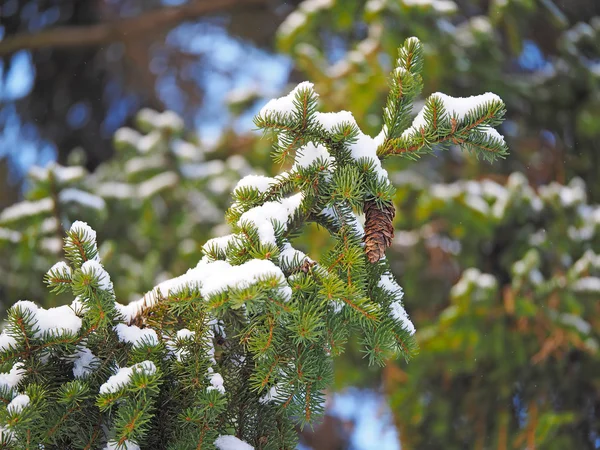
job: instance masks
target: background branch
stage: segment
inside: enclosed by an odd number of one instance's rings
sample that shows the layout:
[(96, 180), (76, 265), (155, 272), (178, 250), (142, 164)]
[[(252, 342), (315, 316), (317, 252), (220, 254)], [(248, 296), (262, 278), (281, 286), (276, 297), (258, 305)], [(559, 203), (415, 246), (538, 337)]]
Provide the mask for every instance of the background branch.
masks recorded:
[(18, 34), (14, 36), (9, 36), (0, 42), (0, 57), (24, 49), (33, 50), (54, 47), (71, 47), (96, 46), (149, 33), (154, 33), (177, 24), (183, 21), (207, 14), (223, 11), (233, 7), (266, 4), (268, 0), (199, 0), (179, 6), (160, 8), (135, 17), (87, 26), (73, 26), (59, 27), (32, 34)]

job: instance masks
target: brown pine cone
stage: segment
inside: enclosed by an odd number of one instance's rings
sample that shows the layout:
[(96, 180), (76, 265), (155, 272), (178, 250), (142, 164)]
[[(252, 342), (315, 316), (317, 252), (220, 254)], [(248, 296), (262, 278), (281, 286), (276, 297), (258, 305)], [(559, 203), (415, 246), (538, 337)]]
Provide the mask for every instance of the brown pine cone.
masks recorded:
[(371, 263), (375, 263), (383, 257), (387, 247), (391, 246), (394, 235), (393, 220), (395, 213), (395, 209), (392, 203), (386, 204), (380, 209), (375, 201), (371, 200), (364, 203), (365, 221), (365, 234), (363, 239), (365, 243), (365, 250), (368, 258)]

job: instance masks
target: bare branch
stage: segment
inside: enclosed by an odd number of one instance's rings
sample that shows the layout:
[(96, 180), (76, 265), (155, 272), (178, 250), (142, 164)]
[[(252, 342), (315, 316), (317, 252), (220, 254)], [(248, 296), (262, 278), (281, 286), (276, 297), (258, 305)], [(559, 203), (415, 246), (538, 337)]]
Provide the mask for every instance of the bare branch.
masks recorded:
[(0, 57), (24, 49), (32, 50), (55, 47), (66, 48), (71, 47), (96, 46), (116, 41), (130, 39), (150, 33), (155, 33), (186, 20), (194, 19), (200, 16), (226, 10), (234, 7), (267, 4), (268, 0), (195, 0), (190, 3), (178, 6), (160, 8), (147, 12), (135, 17), (86, 26), (72, 26), (58, 27), (32, 34), (18, 34), (14, 36), (8, 36), (0, 42)]

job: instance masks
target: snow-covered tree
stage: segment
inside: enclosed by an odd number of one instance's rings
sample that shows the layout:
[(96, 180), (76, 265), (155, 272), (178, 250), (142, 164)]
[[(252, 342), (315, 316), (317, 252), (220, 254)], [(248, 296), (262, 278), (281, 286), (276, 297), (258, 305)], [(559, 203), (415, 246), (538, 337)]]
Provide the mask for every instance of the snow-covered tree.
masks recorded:
[[(424, 71), (427, 75), (429, 90), (451, 91), (456, 95), (469, 95), (480, 90), (492, 90), (503, 98), (509, 111), (509, 145), (519, 149), (519, 157), (506, 160), (495, 172), (523, 171), (538, 184), (580, 176), (586, 183), (591, 200), (600, 200), (600, 184), (596, 183), (596, 168), (600, 162), (600, 132), (597, 125), (600, 120), (600, 45), (600, 10), (582, 2), (534, 2), (527, 0), (488, 1), (484, 2), (444, 0), (303, 0), (281, 25), (278, 32), (278, 48), (292, 57), (297, 68), (313, 82), (330, 109), (350, 108), (364, 130), (373, 131), (382, 124), (379, 112), (387, 94), (383, 88), (398, 38), (416, 34), (426, 43)], [(442, 175), (444, 180), (478, 176), (486, 170), (469, 158), (463, 158), (456, 154), (429, 164), (434, 169), (431, 176)]]
[(0, 211), (0, 300), (7, 308), (15, 298), (30, 298), (49, 306), (69, 302), (68, 296), (48, 297), (41, 277), (61, 254), (63, 234), (76, 219), (92, 223), (99, 229), (102, 245), (100, 249), (105, 267), (113, 274), (118, 296), (140, 295), (156, 284), (158, 279), (165, 279), (182, 272), (195, 263), (203, 243), (209, 238), (224, 233), (217, 227), (223, 223), (223, 215), (228, 205), (230, 192), (240, 178), (253, 172), (249, 164), (241, 155), (222, 155), (219, 148), (214, 149), (195, 141), (184, 132), (182, 119), (170, 111), (159, 113), (145, 108), (136, 115), (136, 128), (119, 128), (114, 137), (116, 156), (89, 173), (74, 161), (71, 166), (52, 164), (45, 168), (35, 167), (30, 169), (26, 199)]
[[(332, 358), (342, 352), (350, 336), (358, 336), (368, 362), (382, 365), (392, 357), (411, 358), (415, 352), (414, 327), (402, 304), (403, 291), (392, 276), (385, 251), (392, 243), (395, 190), (381, 161), (394, 154), (415, 158), (431, 151), (434, 145), (458, 144), (488, 160), (506, 155), (506, 144), (493, 127), (503, 119), (504, 103), (492, 93), (468, 98), (453, 98), (440, 93), (433, 94), (411, 123), (412, 103), (421, 90), (422, 47), (417, 38), (409, 38), (402, 47), (390, 80), (390, 94), (383, 114), (385, 126), (375, 139), (362, 133), (350, 112), (319, 113), (318, 98), (310, 82), (301, 83), (287, 96), (268, 102), (255, 119), (256, 125), (274, 138), (273, 159), (292, 166), (274, 178), (250, 175), (240, 180), (233, 191), (233, 204), (225, 215), (233, 233), (206, 242), (201, 261), (184, 275), (164, 281), (138, 300), (125, 305), (118, 302), (111, 278), (101, 263), (95, 231), (84, 222), (75, 221), (66, 233), (64, 249), (67, 262), (58, 262), (46, 273), (45, 281), (54, 292), (70, 292), (75, 298), (71, 304), (46, 310), (29, 301), (19, 301), (8, 312), (8, 322), (0, 338), (0, 419), (7, 448), (29, 448), (41, 444), (46, 448), (148, 448), (290, 449), (296, 447), (295, 423), (309, 424), (323, 411), (324, 391), (332, 382)], [(333, 249), (315, 260), (293, 246), (309, 224), (317, 224), (329, 232)]]

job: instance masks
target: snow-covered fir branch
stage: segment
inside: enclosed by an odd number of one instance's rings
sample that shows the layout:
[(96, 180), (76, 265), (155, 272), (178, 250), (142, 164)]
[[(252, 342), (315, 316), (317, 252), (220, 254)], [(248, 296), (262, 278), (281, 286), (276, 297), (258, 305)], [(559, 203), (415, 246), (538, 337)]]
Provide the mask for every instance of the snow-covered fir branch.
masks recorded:
[[(409, 38), (401, 49), (392, 78), (390, 97), (383, 113), (385, 126), (376, 138), (363, 133), (350, 112), (322, 113), (312, 83), (302, 82), (286, 96), (268, 102), (256, 117), (255, 124), (273, 137), (275, 162), (291, 161), (291, 169), (272, 178), (250, 175), (242, 179), (233, 190), (233, 204), (226, 215), (232, 233), (206, 242), (200, 262), (181, 276), (166, 280), (129, 305), (118, 301), (114, 283), (102, 262), (95, 231), (84, 221), (76, 221), (67, 229), (64, 248), (66, 260), (51, 266), (44, 280), (54, 292), (70, 292), (75, 299), (70, 306), (44, 309), (28, 301), (17, 302), (8, 312), (8, 324), (0, 336), (0, 394), (4, 400), (0, 413), (3, 438), (18, 447), (31, 444), (48, 448), (218, 448), (222, 450), (258, 448), (292, 449), (296, 447), (295, 425), (311, 423), (324, 411), (324, 392), (333, 380), (333, 357), (343, 352), (350, 335), (358, 336), (369, 363), (382, 365), (395, 356), (409, 360), (416, 353), (415, 328), (403, 304), (403, 290), (392, 275), (385, 252), (394, 239), (394, 187), (382, 162), (386, 156), (405, 153), (420, 155), (436, 143), (454, 143), (474, 149), (490, 160), (505, 153), (505, 143), (491, 127), (500, 123), (504, 104), (491, 94), (464, 100), (434, 94), (410, 125), (411, 107), (421, 88), (422, 48), (417, 38)], [(116, 137), (123, 150), (152, 155), (169, 139), (182, 135), (182, 123), (175, 115), (145, 111), (138, 118), (145, 135), (126, 129)], [(334, 246), (322, 255), (308, 255), (294, 247), (294, 240), (312, 222), (328, 230)], [(177, 166), (127, 191), (128, 195), (151, 196), (187, 177)], [(127, 165), (128, 174), (151, 172), (170, 157), (150, 159), (141, 155)], [(80, 201), (97, 210), (103, 205), (96, 197), (71, 190), (61, 195), (63, 202)], [(52, 205), (29, 205), (6, 215), (5, 220), (57, 205), (54, 199)], [(62, 173), (62, 180), (71, 181), (76, 174)], [(318, 2), (306, 3), (303, 8), (318, 8)], [(365, 213), (364, 227), (358, 217)], [(180, 155), (190, 151), (180, 146)]]

